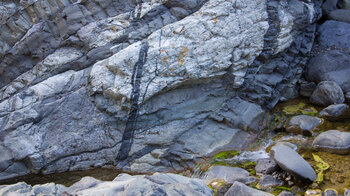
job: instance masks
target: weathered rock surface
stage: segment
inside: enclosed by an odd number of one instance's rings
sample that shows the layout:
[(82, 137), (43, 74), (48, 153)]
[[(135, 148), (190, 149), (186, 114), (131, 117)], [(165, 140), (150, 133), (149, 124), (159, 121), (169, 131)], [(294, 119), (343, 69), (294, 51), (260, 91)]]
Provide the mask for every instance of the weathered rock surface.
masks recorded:
[(288, 172), (298, 178), (305, 181), (306, 182), (312, 182), (317, 179), (316, 178), (316, 174), (315, 172), (308, 162), (305, 161), (297, 152), (290, 148), (286, 146), (282, 145), (278, 145), (271, 148), (270, 153), (271, 156), (277, 163), (282, 169)]
[(262, 174), (271, 174), (275, 171), (279, 169), (279, 167), (275, 161), (271, 158), (262, 158), (264, 159), (259, 159), (255, 168), (256, 172)]
[(312, 131), (322, 124), (322, 119), (319, 118), (306, 115), (299, 115), (291, 118), (288, 122), (286, 126), (286, 131), (291, 133), (300, 134), (307, 136), (311, 136), (313, 133)]
[(349, 48), (350, 46), (350, 33), (348, 29), (350, 28), (350, 24), (345, 22), (341, 22), (333, 20), (328, 20), (323, 24), (319, 27), (318, 31), (319, 33), (318, 42), (321, 46), (326, 47), (330, 47)]
[(199, 159), (220, 150), (245, 148), (256, 137), (265, 125), (266, 109), (271, 108), (280, 100), (292, 98), (297, 94), (295, 86), (307, 61), (315, 38), (316, 22), (320, 15), (321, 0), (303, 1), (299, 0), (287, 1), (264, 0), (252, 1), (235, 0), (171, 1), (137, 1), (132, 0), (92, 1), (37, 0), (5, 3), (0, 9), (4, 17), (0, 25), (0, 130), (0, 147), (2, 155), (0, 159), (0, 180), (30, 173), (50, 173), (86, 169), (108, 165), (117, 167), (124, 170), (145, 172), (182, 170), (194, 167)]
[(338, 84), (332, 81), (324, 81), (320, 83), (319, 83), (316, 88), (314, 92), (312, 94), (310, 98), (310, 102), (314, 104), (325, 106), (328, 106), (334, 104), (340, 104), (344, 103), (345, 99), (344, 95), (342, 90)]
[(11, 185), (6, 185), (0, 186), (0, 195), (5, 196), (12, 196), (16, 195), (21, 196), (36, 196), (45, 195), (49, 196), (62, 195), (65, 190), (67, 189), (65, 186), (61, 185), (57, 185), (53, 183), (47, 183), (49, 184), (31, 186), (23, 182), (19, 182), (19, 183)]
[(319, 83), (323, 81), (334, 81), (342, 88), (344, 92), (349, 92), (350, 88), (350, 80), (348, 76), (350, 75), (350, 55), (341, 51), (337, 50), (329, 50), (331, 51), (326, 51), (312, 58), (311, 59), (307, 67), (307, 70), (305, 75), (307, 80), (311, 82)]
[(313, 144), (312, 144), (315, 149), (322, 150), (338, 154), (349, 154), (350, 152), (350, 133), (338, 131), (339, 130), (331, 130), (324, 132), (319, 135), (314, 139)]
[(349, 119), (350, 117), (350, 110), (348, 105), (344, 104), (334, 104), (336, 105), (331, 105), (323, 109), (319, 114), (322, 117), (332, 121), (342, 120)]
[(91, 195), (104, 195), (108, 196), (117, 195), (180, 195), (200, 195), (207, 196), (212, 195), (211, 189), (205, 185), (204, 181), (198, 179), (194, 179), (174, 174), (166, 174), (156, 173), (151, 176), (132, 176), (125, 174), (121, 174), (111, 182), (103, 182), (95, 185), (88, 188), (83, 187), (82, 191), (78, 189), (72, 190), (69, 187), (65, 192), (71, 195), (82, 195), (86, 196)]
[(214, 180), (218, 179), (222, 179), (226, 181), (228, 183), (232, 184), (236, 181), (246, 184), (254, 183), (257, 179), (254, 177), (249, 176), (249, 172), (241, 168), (236, 167), (220, 166), (213, 166), (207, 171), (205, 179), (207, 184), (208, 184)]
[(350, 23), (350, 10), (344, 9), (339, 9), (335, 10), (329, 13), (328, 18), (332, 20), (336, 20), (337, 21)]
[(239, 182), (235, 182), (228, 191), (225, 195), (226, 196), (272, 196), (274, 195), (266, 192), (260, 191), (256, 189), (251, 188)]
[(74, 184), (69, 188), (51, 183), (43, 185), (30, 186), (23, 182), (12, 185), (8, 185), (0, 186), (0, 194), (3, 196), (19, 195), (24, 196), (55, 195), (76, 195), (89, 196), (98, 195), (113, 196), (126, 195), (130, 196), (137, 195), (180, 195), (197, 195), (208, 196), (212, 195), (211, 189), (206, 186), (203, 180), (190, 178), (174, 174), (164, 174), (156, 173), (151, 176), (131, 176), (127, 174), (121, 174), (112, 181), (107, 181), (103, 182), (90, 177), (86, 177)]

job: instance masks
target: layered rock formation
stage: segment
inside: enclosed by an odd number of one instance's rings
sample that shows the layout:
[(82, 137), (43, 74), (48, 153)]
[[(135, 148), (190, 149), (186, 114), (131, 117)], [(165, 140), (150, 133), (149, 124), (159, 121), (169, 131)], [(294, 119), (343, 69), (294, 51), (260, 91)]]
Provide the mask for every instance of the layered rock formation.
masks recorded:
[(111, 166), (128, 171), (143, 172), (181, 170), (194, 167), (198, 160), (219, 150), (244, 148), (257, 137), (265, 125), (266, 111), (271, 108), (280, 100), (286, 100), (296, 95), (295, 85), (299, 79), (312, 47), (316, 28), (315, 23), (320, 15), (320, 0), (294, 0), (290, 1), (258, 0), (254, 1), (234, 0), (148, 0), (138, 2), (131, 0), (85, 1), (57, 0), (5, 1), (0, 6), (1, 17), (0, 50), (0, 140), (0, 179), (33, 173), (49, 173), (105, 166)]

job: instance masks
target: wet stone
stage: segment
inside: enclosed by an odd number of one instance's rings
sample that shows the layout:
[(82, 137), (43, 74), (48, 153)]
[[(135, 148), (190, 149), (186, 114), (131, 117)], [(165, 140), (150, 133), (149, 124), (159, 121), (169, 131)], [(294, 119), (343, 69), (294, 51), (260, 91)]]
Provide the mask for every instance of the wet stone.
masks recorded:
[(323, 117), (329, 120), (334, 121), (341, 120), (350, 119), (350, 109), (348, 105), (344, 104), (336, 104), (328, 106), (319, 113), (321, 117)]
[(323, 196), (338, 196), (338, 192), (336, 190), (332, 189), (326, 189), (324, 192)]

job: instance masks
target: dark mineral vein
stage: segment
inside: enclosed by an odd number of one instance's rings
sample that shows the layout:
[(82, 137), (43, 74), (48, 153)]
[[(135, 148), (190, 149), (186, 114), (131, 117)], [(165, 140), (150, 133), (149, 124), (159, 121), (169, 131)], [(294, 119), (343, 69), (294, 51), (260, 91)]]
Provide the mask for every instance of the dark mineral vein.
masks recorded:
[(133, 138), (135, 129), (135, 126), (137, 119), (139, 107), (140, 87), (141, 83), (143, 67), (147, 60), (147, 54), (149, 47), (148, 42), (142, 42), (138, 60), (134, 67), (132, 76), (131, 80), (132, 90), (130, 101), (131, 99), (131, 106), (122, 139), (122, 144), (119, 151), (117, 156), (117, 160), (123, 160), (127, 158), (131, 148), (133, 142)]

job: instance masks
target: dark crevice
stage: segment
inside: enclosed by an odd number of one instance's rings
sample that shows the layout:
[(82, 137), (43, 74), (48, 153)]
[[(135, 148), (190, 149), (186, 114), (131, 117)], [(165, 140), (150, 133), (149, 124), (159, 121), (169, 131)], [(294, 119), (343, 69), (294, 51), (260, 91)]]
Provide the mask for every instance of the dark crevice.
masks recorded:
[(256, 92), (256, 86), (257, 88), (256, 74), (260, 71), (261, 67), (265, 65), (273, 55), (274, 51), (277, 46), (277, 38), (281, 29), (280, 26), (280, 20), (278, 15), (278, 11), (279, 1), (274, 0), (266, 2), (266, 8), (268, 16), (268, 21), (269, 27), (264, 37), (264, 41), (263, 48), (261, 53), (248, 68), (246, 72), (246, 75), (244, 79), (244, 83), (242, 89), (240, 89), (239, 97), (245, 100), (256, 102), (263, 101), (261, 100), (257, 100), (249, 94)]

